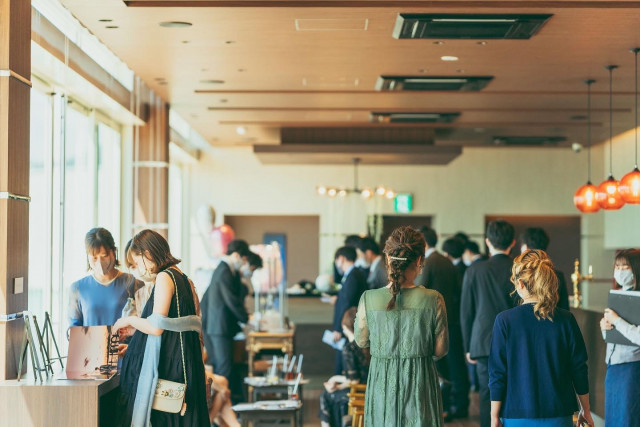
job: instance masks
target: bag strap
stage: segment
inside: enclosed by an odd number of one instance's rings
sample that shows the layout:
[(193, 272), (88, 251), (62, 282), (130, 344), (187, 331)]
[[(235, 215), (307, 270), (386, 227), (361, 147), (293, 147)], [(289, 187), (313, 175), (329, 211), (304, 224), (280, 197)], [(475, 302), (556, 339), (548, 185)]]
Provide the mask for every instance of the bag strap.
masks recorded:
[[(182, 332), (179, 332), (181, 351), (183, 370), (184, 379), (185, 383), (185, 390), (187, 386), (187, 381), (186, 368), (184, 354), (183, 341)], [(170, 268), (165, 270), (171, 277), (175, 287), (175, 291), (177, 304), (178, 318), (180, 318), (180, 308), (178, 291), (177, 282)]]

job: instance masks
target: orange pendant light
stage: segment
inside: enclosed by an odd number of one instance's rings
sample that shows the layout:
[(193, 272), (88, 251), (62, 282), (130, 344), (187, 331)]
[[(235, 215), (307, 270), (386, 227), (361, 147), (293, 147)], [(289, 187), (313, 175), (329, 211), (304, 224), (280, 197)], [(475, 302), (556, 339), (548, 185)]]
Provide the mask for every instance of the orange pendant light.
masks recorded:
[(640, 204), (640, 171), (638, 168), (638, 53), (640, 52), (640, 48), (635, 48), (630, 50), (635, 54), (635, 165), (634, 170), (626, 174), (621, 180), (619, 186), (619, 190), (625, 202), (629, 204)]
[(612, 117), (613, 113), (612, 104), (612, 74), (614, 69), (619, 68), (615, 65), (610, 65), (605, 68), (609, 70), (609, 89), (610, 141), (610, 169), (608, 178), (599, 185), (595, 196), (598, 204), (605, 210), (617, 210), (623, 207), (625, 203), (619, 190), (619, 182), (613, 177), (612, 168), (612, 139), (613, 135), (612, 124)]
[(583, 213), (593, 213), (600, 210), (600, 206), (596, 201), (595, 196), (598, 188), (591, 183), (591, 86), (596, 80), (586, 80), (585, 82), (588, 88), (587, 109), (588, 110), (587, 114), (588, 124), (587, 128), (588, 170), (588, 178), (587, 183), (579, 188), (576, 192), (573, 199), (575, 207)]

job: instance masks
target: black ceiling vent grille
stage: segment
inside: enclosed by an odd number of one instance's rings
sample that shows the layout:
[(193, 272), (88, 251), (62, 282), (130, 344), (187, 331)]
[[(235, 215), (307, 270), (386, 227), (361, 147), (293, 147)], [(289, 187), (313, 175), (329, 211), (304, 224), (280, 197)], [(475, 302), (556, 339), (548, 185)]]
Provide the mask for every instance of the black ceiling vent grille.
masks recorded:
[(539, 30), (552, 15), (548, 14), (490, 14), (486, 15), (480, 14), (398, 14), (392, 37), (400, 39), (528, 39), (535, 35)]
[(555, 146), (562, 142), (566, 141), (567, 137), (557, 136), (552, 137), (546, 136), (539, 137), (533, 136), (521, 137), (515, 136), (496, 136), (492, 139), (494, 144), (500, 146)]
[(408, 113), (396, 112), (392, 113), (380, 112), (372, 112), (370, 116), (370, 121), (378, 123), (450, 123), (457, 119), (460, 115), (460, 113), (430, 113), (426, 112), (414, 113)]
[(478, 91), (483, 89), (493, 78), (493, 76), (461, 77), (434, 76), (430, 77), (422, 76), (380, 76), (376, 84), (376, 89), (383, 91)]

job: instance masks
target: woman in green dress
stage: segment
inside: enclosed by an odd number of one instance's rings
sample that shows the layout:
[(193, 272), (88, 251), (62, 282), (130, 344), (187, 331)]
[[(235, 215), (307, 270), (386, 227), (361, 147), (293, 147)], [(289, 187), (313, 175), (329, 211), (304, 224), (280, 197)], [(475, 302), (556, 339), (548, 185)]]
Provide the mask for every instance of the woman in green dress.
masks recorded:
[(389, 283), (387, 287), (366, 291), (360, 299), (355, 328), (355, 338), (359, 347), (370, 347), (371, 359), (365, 401), (365, 425), (369, 427), (378, 426), (417, 426), (442, 427), (444, 423), (442, 415), (443, 411), (437, 373), (434, 362), (448, 353), (448, 336), (446, 312), (443, 298), (438, 292), (416, 286), (414, 281), (423, 266), (426, 241), (420, 233), (409, 227), (400, 227), (391, 234), (385, 245), (386, 260)]

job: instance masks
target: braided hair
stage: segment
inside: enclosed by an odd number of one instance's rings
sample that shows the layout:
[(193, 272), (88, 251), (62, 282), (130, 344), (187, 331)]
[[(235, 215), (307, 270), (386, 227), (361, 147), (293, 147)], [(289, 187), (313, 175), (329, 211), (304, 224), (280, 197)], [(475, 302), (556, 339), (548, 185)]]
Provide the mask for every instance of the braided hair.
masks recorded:
[(397, 296), (400, 292), (400, 288), (405, 281), (405, 273), (408, 268), (420, 258), (424, 256), (426, 244), (424, 238), (421, 233), (410, 227), (406, 226), (395, 229), (387, 240), (385, 245), (384, 252), (386, 256), (387, 272), (390, 283), (390, 290), (392, 297), (387, 306), (387, 310), (392, 310), (396, 304)]
[(511, 281), (516, 285), (517, 279), (521, 281), (531, 296), (536, 298), (537, 301), (534, 306), (534, 313), (537, 319), (552, 320), (552, 316), (558, 302), (558, 279), (552, 262), (543, 250), (535, 249), (525, 251), (514, 260), (512, 271)]

